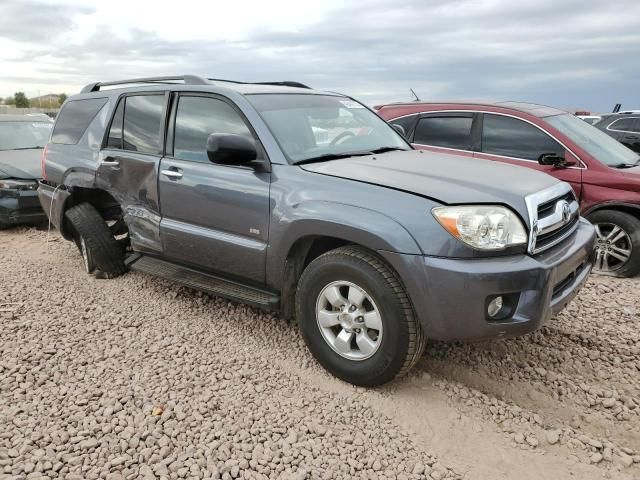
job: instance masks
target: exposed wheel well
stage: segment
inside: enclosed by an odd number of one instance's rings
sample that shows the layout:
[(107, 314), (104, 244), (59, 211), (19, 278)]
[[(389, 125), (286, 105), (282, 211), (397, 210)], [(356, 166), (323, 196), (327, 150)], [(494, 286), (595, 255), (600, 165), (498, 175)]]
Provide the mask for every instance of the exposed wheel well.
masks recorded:
[[(89, 203), (94, 207), (106, 221), (112, 220), (116, 221), (122, 219), (122, 210), (117, 200), (110, 194), (104, 190), (98, 189), (79, 187), (71, 187), (71, 194), (66, 201), (64, 207), (64, 211), (68, 210), (76, 205), (83, 203)], [(70, 238), (70, 232), (66, 225), (64, 225), (63, 237)]]
[(288, 253), (285, 263), (284, 280), (281, 295), (281, 313), (284, 318), (294, 318), (295, 314), (295, 297), (296, 287), (299, 279), (306, 266), (316, 258), (325, 253), (336, 248), (354, 243), (340, 238), (325, 236), (308, 236), (299, 239), (293, 244)]
[(626, 204), (604, 204), (593, 207), (584, 214), (585, 217), (588, 217), (589, 215), (598, 211), (609, 210), (618, 211), (632, 215), (640, 220), (640, 207)]

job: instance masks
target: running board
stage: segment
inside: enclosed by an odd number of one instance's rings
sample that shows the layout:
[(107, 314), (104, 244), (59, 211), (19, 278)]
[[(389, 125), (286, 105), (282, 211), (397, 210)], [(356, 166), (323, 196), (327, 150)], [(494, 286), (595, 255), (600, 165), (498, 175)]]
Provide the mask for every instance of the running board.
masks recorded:
[(226, 279), (167, 261), (145, 255), (133, 254), (126, 259), (125, 264), (132, 270), (146, 273), (171, 280), (191, 288), (239, 302), (270, 310), (276, 310), (279, 306), (280, 298), (278, 294)]

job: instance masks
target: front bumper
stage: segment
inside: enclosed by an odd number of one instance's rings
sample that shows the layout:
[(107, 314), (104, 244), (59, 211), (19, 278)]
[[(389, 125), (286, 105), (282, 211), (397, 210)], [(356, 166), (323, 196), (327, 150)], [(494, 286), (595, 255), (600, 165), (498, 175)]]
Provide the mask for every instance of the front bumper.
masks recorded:
[(0, 189), (0, 224), (5, 225), (30, 224), (35, 224), (44, 222), (47, 218), (41, 207), (36, 190), (26, 190)]
[[(562, 310), (577, 294), (586, 281), (591, 270), (595, 237), (594, 227), (587, 221), (581, 218), (576, 232), (567, 239), (549, 250), (536, 256), (523, 255), (477, 259), (453, 259), (380, 252), (396, 269), (403, 280), (417, 315), (428, 338), (440, 340), (473, 340), (521, 335), (538, 329), (553, 315)], [(510, 294), (517, 299), (509, 316), (503, 320), (490, 320), (487, 315), (487, 301), (494, 296)]]

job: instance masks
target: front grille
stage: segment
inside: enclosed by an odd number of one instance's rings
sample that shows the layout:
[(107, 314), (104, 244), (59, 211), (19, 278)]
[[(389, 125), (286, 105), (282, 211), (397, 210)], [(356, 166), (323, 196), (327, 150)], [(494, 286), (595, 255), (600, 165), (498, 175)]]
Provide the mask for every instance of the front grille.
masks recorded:
[(564, 200), (570, 203), (576, 199), (572, 191), (571, 191), (560, 197), (543, 203), (538, 206), (537, 211), (538, 215), (538, 219), (544, 218), (552, 214), (555, 210), (556, 203), (561, 200)]
[(541, 251), (563, 240), (567, 236), (569, 236), (576, 227), (579, 219), (576, 215), (571, 221), (558, 229), (548, 233), (539, 235), (536, 240), (536, 250)]
[(528, 252), (532, 254), (536, 254), (548, 249), (561, 242), (572, 234), (577, 228), (579, 221), (579, 206), (575, 196), (569, 185), (565, 183), (560, 183), (550, 188), (525, 197), (526, 202), (531, 222), (531, 235)]

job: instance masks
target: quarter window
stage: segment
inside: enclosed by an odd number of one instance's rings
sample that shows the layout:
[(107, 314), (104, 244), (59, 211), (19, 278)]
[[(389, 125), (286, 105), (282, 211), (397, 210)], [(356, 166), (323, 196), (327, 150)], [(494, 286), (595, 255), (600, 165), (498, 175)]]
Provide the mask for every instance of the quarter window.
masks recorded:
[(482, 152), (491, 154), (531, 160), (537, 160), (543, 154), (551, 154), (564, 155), (565, 149), (548, 135), (536, 127), (521, 120), (510, 117), (489, 114), (485, 114), (483, 122), (482, 147)]
[(56, 120), (51, 139), (51, 143), (62, 144), (77, 144), (90, 124), (97, 114), (107, 102), (107, 98), (90, 98), (92, 99), (74, 100), (66, 102), (59, 114)]
[(420, 119), (415, 130), (414, 143), (425, 145), (438, 146), (466, 150), (470, 150), (472, 119), (471, 117), (462, 117), (449, 116), (445, 117), (427, 117)]
[(251, 132), (242, 118), (230, 105), (221, 100), (198, 96), (181, 96), (179, 100), (175, 123), (174, 158), (193, 161), (208, 162), (206, 150), (207, 138), (212, 133), (236, 134), (253, 138)]
[(141, 153), (158, 155), (162, 153), (161, 131), (162, 127), (162, 121), (165, 104), (165, 99), (164, 95), (140, 95), (126, 97), (124, 111), (123, 134), (123, 149)]

